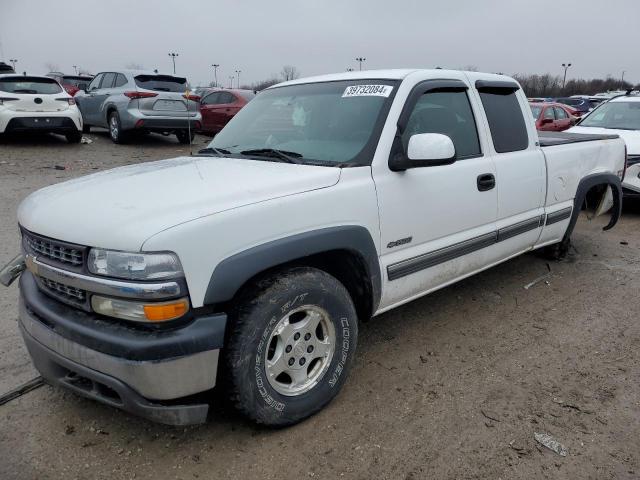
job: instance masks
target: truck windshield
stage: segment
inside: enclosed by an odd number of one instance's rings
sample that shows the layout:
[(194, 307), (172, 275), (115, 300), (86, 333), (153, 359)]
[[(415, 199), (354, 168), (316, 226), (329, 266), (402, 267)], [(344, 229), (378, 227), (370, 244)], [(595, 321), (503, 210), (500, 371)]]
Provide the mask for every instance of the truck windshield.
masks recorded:
[(609, 102), (600, 106), (582, 121), (579, 125), (587, 127), (595, 127), (611, 129), (636, 130), (640, 130), (640, 101), (618, 101), (616, 102)]
[(240, 111), (214, 139), (209, 145), (210, 149), (253, 158), (262, 156), (273, 160), (275, 150), (295, 155), (296, 163), (328, 165), (365, 165), (371, 162), (374, 149), (396, 89), (397, 82), (386, 80), (354, 80), (303, 84), (273, 88), (260, 93)]

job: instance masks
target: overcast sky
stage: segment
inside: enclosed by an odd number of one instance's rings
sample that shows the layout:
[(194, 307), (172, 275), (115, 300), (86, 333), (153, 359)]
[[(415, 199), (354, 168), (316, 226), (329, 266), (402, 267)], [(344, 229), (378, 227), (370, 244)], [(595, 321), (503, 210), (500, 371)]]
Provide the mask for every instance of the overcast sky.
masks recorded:
[(213, 77), (212, 63), (219, 63), (218, 78), (227, 84), (235, 70), (241, 70), (241, 83), (257, 81), (278, 73), (285, 64), (294, 65), (305, 76), (357, 68), (356, 57), (365, 57), (364, 68), (435, 67), (459, 68), (471, 65), (482, 71), (510, 73), (562, 73), (561, 63), (572, 62), (568, 77), (619, 77), (625, 69), (625, 79), (640, 84), (640, 0), (412, 0), (185, 0), (181, 1), (117, 0), (83, 0), (70, 2), (49, 0), (0, 0), (0, 60), (18, 59), (17, 70), (37, 74), (47, 73), (46, 64), (54, 64), (66, 73), (73, 73), (73, 64), (93, 72), (121, 68), (132, 63), (170, 73), (172, 66), (168, 52), (177, 52), (177, 73), (188, 77), (193, 85), (209, 83)]

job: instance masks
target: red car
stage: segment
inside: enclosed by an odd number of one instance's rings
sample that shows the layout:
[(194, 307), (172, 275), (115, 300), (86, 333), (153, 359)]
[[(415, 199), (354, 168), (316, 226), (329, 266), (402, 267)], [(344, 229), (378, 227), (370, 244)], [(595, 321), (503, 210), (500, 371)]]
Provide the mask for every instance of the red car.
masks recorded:
[(537, 130), (544, 131), (562, 131), (567, 129), (574, 125), (578, 118), (578, 114), (576, 110), (565, 105), (557, 103), (546, 102), (544, 103), (529, 103), (530, 107), (535, 120)]
[(66, 75), (60, 72), (49, 72), (46, 76), (53, 78), (60, 84), (69, 95), (74, 96), (78, 91), (86, 89), (86, 88), (93, 78), (93, 76), (87, 75)]
[(201, 131), (207, 133), (214, 134), (220, 131), (233, 117), (242, 108), (255, 96), (255, 92), (248, 90), (235, 90), (227, 89), (204, 93), (200, 102), (200, 107), (202, 118), (202, 124)]

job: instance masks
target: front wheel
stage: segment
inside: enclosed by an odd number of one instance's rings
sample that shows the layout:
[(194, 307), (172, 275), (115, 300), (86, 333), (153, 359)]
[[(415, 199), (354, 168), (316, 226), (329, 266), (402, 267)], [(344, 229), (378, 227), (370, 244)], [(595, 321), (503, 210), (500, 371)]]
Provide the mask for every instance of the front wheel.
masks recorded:
[(346, 379), (355, 355), (358, 333), (357, 316), (351, 297), (346, 289), (337, 279), (323, 271), (314, 268), (298, 267), (275, 274), (257, 283), (243, 293), (232, 315), (224, 366), (232, 403), (243, 414), (256, 422), (270, 426), (284, 426), (296, 423), (318, 412), (337, 395)]

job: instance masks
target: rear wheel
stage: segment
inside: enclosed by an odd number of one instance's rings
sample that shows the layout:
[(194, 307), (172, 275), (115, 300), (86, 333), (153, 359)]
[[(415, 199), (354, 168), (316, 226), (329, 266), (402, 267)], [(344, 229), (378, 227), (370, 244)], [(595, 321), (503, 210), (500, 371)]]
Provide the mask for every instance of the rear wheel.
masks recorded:
[(246, 289), (231, 315), (230, 333), (227, 343), (224, 370), (232, 403), (243, 414), (258, 423), (273, 426), (284, 426), (296, 423), (318, 412), (336, 396), (344, 383), (354, 359), (358, 334), (357, 317), (353, 302), (346, 289), (337, 279), (323, 271), (314, 268), (296, 267), (268, 277)]
[(189, 132), (189, 130), (180, 130), (176, 132), (176, 136), (178, 140), (181, 144), (188, 144), (192, 142), (195, 137), (195, 132), (193, 131)]
[(115, 144), (124, 143), (126, 139), (123, 131), (122, 130), (119, 115), (115, 110), (109, 114), (108, 120), (108, 124), (110, 137)]
[(83, 124), (82, 132), (85, 133), (90, 133), (91, 126), (85, 123), (86, 124)]

